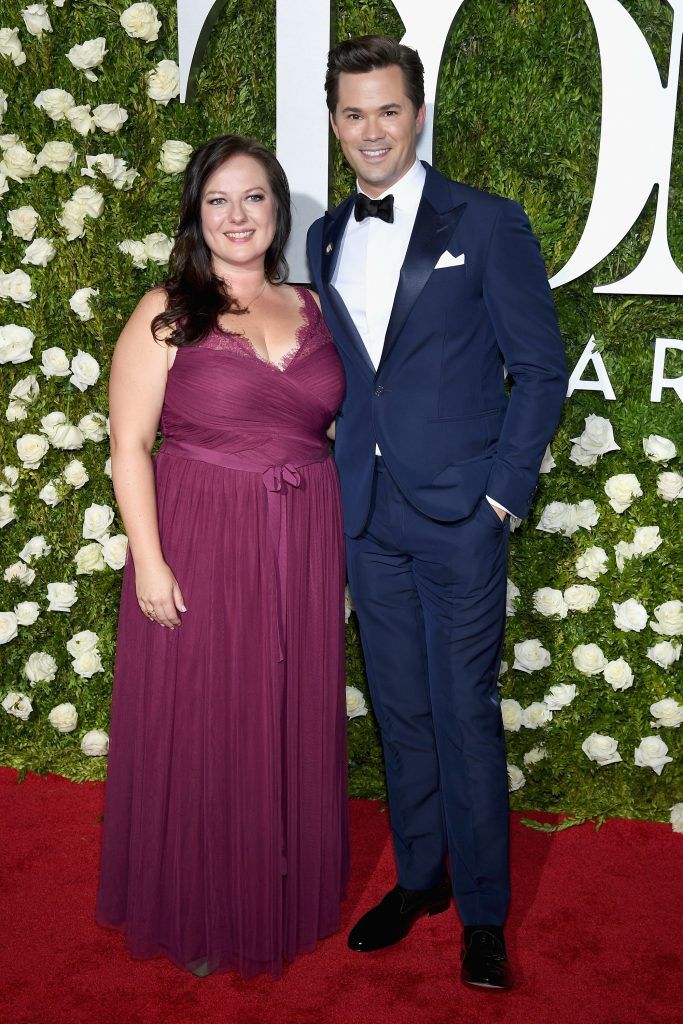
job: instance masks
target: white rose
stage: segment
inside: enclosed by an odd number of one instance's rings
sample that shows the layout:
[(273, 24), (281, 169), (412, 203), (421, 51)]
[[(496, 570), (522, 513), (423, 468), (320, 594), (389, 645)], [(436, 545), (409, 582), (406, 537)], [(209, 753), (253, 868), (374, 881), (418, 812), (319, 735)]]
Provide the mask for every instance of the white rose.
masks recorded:
[(120, 534), (104, 539), (102, 543), (102, 551), (103, 559), (109, 567), (115, 570), (119, 570), (124, 567), (128, 548), (128, 538), (125, 534)]
[(76, 459), (74, 459), (67, 464), (63, 471), (63, 477), (68, 484), (76, 489), (82, 488), (89, 481), (89, 476), (83, 463)]
[(608, 558), (607, 554), (603, 548), (594, 546), (589, 548), (578, 557), (575, 563), (576, 572), (580, 577), (589, 579), (593, 581), (597, 580), (600, 575), (607, 572), (607, 567), (606, 565)]
[(107, 436), (106, 425), (106, 417), (99, 413), (91, 413), (82, 417), (78, 424), (79, 428), (87, 440), (98, 442), (102, 441)]
[(44, 267), (53, 259), (56, 254), (56, 250), (50, 239), (41, 237), (36, 239), (26, 248), (24, 256), (21, 261), (21, 265), (30, 265)]
[(551, 686), (549, 692), (544, 698), (544, 703), (550, 711), (557, 711), (569, 705), (576, 697), (577, 689), (575, 684), (556, 684)]
[(357, 717), (367, 715), (368, 711), (364, 696), (358, 688), (351, 686), (346, 686), (346, 702), (347, 718), (351, 719)]
[(71, 143), (55, 140), (46, 143), (36, 157), (36, 166), (37, 170), (44, 167), (56, 173), (64, 172), (75, 163), (77, 154), (75, 149)]
[(518, 587), (508, 577), (507, 581), (506, 600), (506, 616), (511, 617), (516, 614), (517, 606), (516, 602), (521, 593)]
[(20, 66), (26, 62), (26, 55), (22, 48), (18, 33), (18, 29), (14, 28), (0, 28), (0, 55), (10, 58), (16, 67)]
[(166, 140), (161, 148), (159, 166), (161, 170), (168, 174), (180, 173), (184, 171), (188, 163), (194, 148), (185, 142), (174, 140)]
[(676, 445), (669, 439), (660, 435), (652, 434), (643, 439), (643, 449), (646, 456), (651, 462), (668, 462), (676, 456)]
[(578, 443), (573, 443), (569, 457), (571, 462), (582, 467), (587, 468), (594, 466), (597, 462), (598, 454), (586, 450)]
[(73, 635), (66, 645), (67, 652), (75, 659), (86, 653), (96, 651), (99, 640), (98, 634), (89, 630), (83, 630)]
[(35, 469), (40, 463), (42, 459), (49, 449), (49, 445), (46, 439), (36, 434), (27, 434), (22, 436), (17, 440), (16, 445), (17, 452), (22, 463), (23, 468), (30, 469)]
[(30, 329), (14, 324), (0, 326), (0, 364), (11, 363), (15, 365), (32, 359), (32, 346), (36, 336)]
[(108, 734), (103, 730), (95, 729), (87, 732), (83, 737), (81, 741), (81, 751), (88, 756), (103, 756), (108, 753), (109, 743), (109, 739)]
[(6, 113), (8, 108), (7, 99), (8, 101), (8, 94), (4, 90), (0, 90), (0, 125)]
[(77, 600), (77, 594), (76, 585), (72, 583), (62, 582), (54, 582), (47, 585), (48, 611), (68, 612)]
[(137, 269), (145, 269), (149, 258), (143, 242), (130, 239), (126, 239), (118, 244), (118, 249), (126, 255), (131, 256), (133, 264)]
[(69, 300), (69, 304), (72, 310), (79, 318), (83, 322), (91, 320), (94, 317), (89, 305), (89, 299), (93, 296), (99, 296), (99, 290), (91, 287), (83, 287), (74, 292)]
[(15, 490), (19, 475), (19, 468), (12, 466), (6, 466), (0, 475), (0, 492), (11, 492)]
[(542, 512), (541, 517), (536, 527), (537, 530), (550, 533), (563, 533), (567, 535), (566, 531), (569, 521), (571, 506), (564, 502), (555, 501), (546, 505)]
[(650, 711), (656, 720), (650, 724), (657, 728), (661, 727), (676, 728), (683, 723), (683, 706), (678, 704), (676, 700), (672, 698), (666, 698), (654, 703), (650, 707)]
[(40, 608), (37, 602), (31, 601), (17, 603), (14, 609), (14, 613), (16, 617), (17, 624), (23, 626), (28, 626), (33, 624), (38, 619), (40, 612)]
[(52, 549), (43, 535), (37, 535), (30, 538), (18, 556), (29, 564), (33, 561), (45, 556), (50, 553)]
[(14, 235), (21, 238), (26, 241), (31, 241), (35, 232), (40, 217), (36, 210), (31, 206), (21, 206), (7, 212), (7, 220), (11, 227)]
[(25, 306), (36, 297), (35, 293), (32, 289), (31, 279), (25, 271), (18, 269), (8, 274), (6, 274), (0, 271), (0, 298), (8, 298), (18, 304)]
[(75, 673), (83, 678), (90, 678), (95, 674), (104, 671), (101, 659), (99, 652), (97, 650), (84, 653), (78, 657), (72, 662), (72, 666)]
[(551, 661), (551, 656), (538, 639), (530, 639), (514, 645), (515, 660), (512, 668), (528, 673), (540, 670), (550, 665)]
[(620, 656), (618, 659), (608, 662), (603, 669), (603, 675), (606, 681), (615, 691), (619, 690), (623, 691), (629, 688), (633, 685), (634, 676), (631, 668), (624, 658)]
[(44, 32), (52, 33), (52, 28), (46, 5), (41, 4), (32, 4), (20, 12), (30, 35), (40, 38)]
[(582, 750), (590, 760), (594, 761), (601, 766), (603, 766), (621, 761), (622, 759), (617, 749), (618, 745), (618, 741), (611, 737), (603, 734), (592, 733), (586, 738), (582, 744)]
[(647, 649), (647, 658), (662, 668), (668, 669), (674, 662), (679, 660), (681, 652), (681, 644), (673, 644), (671, 641), (662, 641)]
[(128, 190), (139, 175), (135, 169), (128, 169), (126, 162), (120, 158), (116, 158), (111, 154), (100, 154), (95, 156), (86, 156), (86, 168), (81, 169), (81, 175), (95, 178), (95, 169), (97, 169), (120, 190)]
[(78, 350), (71, 363), (72, 374), (69, 382), (81, 391), (85, 391), (89, 387), (95, 384), (99, 377), (100, 373), (100, 369), (99, 364), (95, 358), (82, 350)]
[(651, 620), (650, 625), (651, 629), (661, 635), (670, 636), (674, 636), (683, 633), (683, 603), (679, 600), (672, 600), (664, 603), (656, 607), (654, 611), (656, 622)]
[(112, 103), (98, 105), (92, 112), (92, 117), (96, 127), (108, 134), (114, 133), (118, 131), (128, 119), (127, 111), (119, 105)]
[(540, 614), (547, 617), (555, 617), (561, 619), (566, 618), (568, 611), (567, 605), (561, 591), (553, 588), (543, 587), (535, 591), (533, 595), (533, 605), (536, 611)]
[(619, 541), (615, 547), (615, 558), (617, 567), (620, 573), (622, 572), (626, 561), (634, 557), (636, 553), (634, 545), (625, 541)]
[(5, 149), (0, 162), (0, 171), (7, 177), (18, 182), (34, 175), (37, 171), (35, 163), (35, 156), (20, 142)]
[(621, 603), (611, 602), (615, 613), (614, 618), (614, 625), (621, 630), (626, 632), (631, 631), (641, 632), (647, 624), (648, 618), (648, 614), (645, 608), (641, 603), (631, 597), (626, 601)]
[(0, 135), (0, 150), (5, 150), (20, 143), (19, 135), (10, 133)]
[(585, 613), (592, 609), (599, 600), (600, 593), (598, 589), (592, 586), (584, 584), (576, 584), (567, 588), (564, 593), (564, 599), (569, 610)]
[(505, 730), (515, 732), (519, 731), (522, 724), (522, 717), (523, 713), (520, 703), (513, 699), (505, 699), (501, 701), (501, 710), (503, 725)]
[(634, 474), (617, 474), (606, 481), (604, 488), (606, 494), (610, 500), (611, 507), (618, 513), (622, 513), (629, 508), (635, 498), (642, 496), (642, 489), (637, 478)]
[(673, 501), (683, 497), (683, 475), (677, 472), (661, 472), (657, 479), (657, 493), (664, 501)]
[(105, 566), (102, 551), (102, 546), (97, 542), (93, 542), (80, 548), (74, 557), (77, 575), (91, 575), (95, 572), (104, 570)]
[(133, 4), (122, 13), (119, 20), (122, 27), (129, 37), (142, 39), (146, 42), (153, 42), (157, 40), (161, 23), (158, 18), (158, 12), (152, 4), (144, 2), (139, 2)]
[(539, 762), (547, 757), (547, 752), (546, 748), (540, 745), (538, 745), (531, 748), (528, 752), (524, 754), (523, 759), (525, 766), (529, 767)]
[(588, 675), (595, 675), (601, 673), (607, 664), (607, 660), (604, 655), (601, 649), (597, 644), (591, 643), (579, 645), (573, 649), (572, 656), (573, 661), (577, 670), (583, 674)]
[(670, 809), (670, 819), (673, 831), (679, 833), (683, 833), (683, 803), (676, 803)]
[[(112, 478), (111, 463), (111, 457), (108, 457), (105, 462), (104, 468), (104, 472), (110, 479)], [(348, 617), (346, 617), (346, 620), (348, 623)], [(346, 610), (344, 615), (346, 616)], [(345, 608), (347, 607), (345, 604)]]
[(56, 487), (57, 482), (53, 480), (48, 482), (41, 490), (38, 495), (39, 499), (49, 506), (54, 507), (61, 502), (63, 496)]
[(6, 419), (10, 422), (16, 422), (27, 418), (28, 413), (24, 404), (16, 401), (10, 401), (6, 410)]
[(85, 215), (80, 206), (70, 199), (63, 204), (61, 212), (57, 219), (58, 223), (63, 227), (66, 232), (68, 241), (73, 241), (77, 238), (82, 237), (85, 231)]
[(580, 437), (571, 439), (586, 451), (596, 455), (603, 455), (611, 451), (619, 450), (619, 446), (615, 443), (612, 425), (608, 419), (591, 414), (585, 418), (585, 427)]
[(23, 587), (27, 587), (31, 585), (35, 578), (35, 571), (27, 566), (24, 562), (19, 561), (7, 567), (4, 571), (3, 577), (7, 583), (15, 583)]
[(637, 767), (650, 767), (657, 775), (661, 775), (664, 766), (673, 761), (672, 757), (668, 756), (668, 745), (658, 736), (648, 736), (641, 739), (639, 746), (634, 751), (634, 761)]
[(70, 372), (70, 364), (65, 352), (61, 347), (55, 346), (44, 350), (41, 354), (41, 370), (46, 377), (51, 377), (56, 376), (60, 377), (67, 376)]
[(161, 232), (155, 232), (145, 236), (142, 241), (144, 246), (147, 257), (157, 264), (162, 265), (168, 262), (173, 246), (173, 240)]
[(507, 765), (508, 781), (508, 788), (511, 793), (523, 787), (526, 781), (523, 772), (518, 767), (508, 763)]
[(0, 494), (0, 528), (3, 528), (15, 519), (16, 519), (16, 512), (14, 507), (8, 494)]
[(509, 667), (508, 662), (503, 660), (500, 664), (499, 671), (499, 675), (498, 686), (502, 686), (501, 679), (508, 671)]
[(72, 46), (66, 55), (69, 60), (74, 67), (84, 71), (87, 79), (96, 83), (97, 77), (91, 69), (100, 66), (107, 52), (106, 45), (106, 39), (102, 37), (88, 40), (81, 44)]
[(82, 215), (97, 219), (101, 214), (104, 208), (104, 198), (97, 190), (88, 185), (83, 185), (76, 190), (73, 194), (70, 201), (75, 204), (76, 208)]
[(5, 644), (16, 638), (18, 621), (16, 614), (8, 611), (0, 611), (0, 644)]
[(91, 107), (88, 103), (87, 105), (79, 105), (75, 106), (66, 112), (66, 118), (69, 122), (70, 126), (78, 133), (84, 136), (94, 130), (95, 126), (94, 121), (91, 115)]
[(83, 436), (79, 429), (68, 421), (65, 414), (60, 412), (54, 412), (41, 418), (41, 429), (47, 436), (51, 444), (56, 448), (69, 450), (82, 447), (83, 441)]
[(66, 733), (74, 731), (77, 727), (78, 717), (77, 711), (73, 704), (69, 703), (64, 703), (54, 707), (50, 712), (48, 716), (48, 720), (53, 727), (60, 733)]
[(94, 503), (85, 511), (82, 534), (84, 539), (89, 539), (100, 540), (108, 530), (114, 519), (114, 512), (112, 508), (105, 504), (98, 504)]
[(550, 444), (548, 444), (542, 460), (539, 472), (541, 474), (547, 474), (557, 465), (552, 455)]
[(598, 523), (600, 514), (595, 503), (592, 499), (585, 499), (574, 506), (575, 513), (578, 526), (585, 529), (590, 529)]
[(51, 655), (45, 652), (38, 651), (31, 654), (24, 666), (24, 673), (29, 681), (33, 685), (41, 681), (49, 682), (54, 680), (57, 672), (57, 662)]
[[(354, 610), (353, 600), (348, 585), (346, 585), (344, 594), (345, 614), (345, 623), (348, 623), (351, 614)], [(111, 476), (110, 470), (107, 475)], [(110, 459), (107, 459), (108, 463), (110, 464)], [(106, 466), (105, 471), (106, 473)]]
[(73, 109), (75, 105), (74, 97), (68, 92), (62, 89), (54, 88), (41, 91), (35, 98), (34, 105), (39, 109), (44, 111), (54, 122), (58, 122), (64, 119), (69, 111)]
[(155, 101), (163, 105), (167, 105), (169, 101), (179, 95), (180, 90), (179, 67), (174, 61), (166, 59), (160, 61), (148, 77), (147, 95)]
[(660, 535), (658, 526), (637, 527), (634, 535), (632, 544), (635, 554), (643, 556), (653, 552), (662, 544), (662, 539)]
[(523, 724), (525, 728), (531, 729), (535, 729), (540, 727), (552, 720), (552, 714), (547, 705), (542, 702), (534, 702), (523, 710)]
[(31, 701), (25, 694), (17, 692), (11, 691), (6, 696), (2, 702), (2, 706), (7, 713), (24, 721), (28, 719), (33, 709)]

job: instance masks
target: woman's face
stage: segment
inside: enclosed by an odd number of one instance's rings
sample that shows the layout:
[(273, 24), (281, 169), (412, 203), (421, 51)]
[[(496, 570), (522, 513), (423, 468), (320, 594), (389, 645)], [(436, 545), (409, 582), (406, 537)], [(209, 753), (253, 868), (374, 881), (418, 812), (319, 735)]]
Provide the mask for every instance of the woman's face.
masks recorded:
[(211, 252), (214, 273), (222, 277), (245, 271), (263, 270), (265, 254), (271, 244), (276, 230), (277, 208), (264, 168), (260, 162), (251, 156), (240, 154), (230, 158), (214, 171), (207, 179), (201, 201), (201, 222), (204, 239)]

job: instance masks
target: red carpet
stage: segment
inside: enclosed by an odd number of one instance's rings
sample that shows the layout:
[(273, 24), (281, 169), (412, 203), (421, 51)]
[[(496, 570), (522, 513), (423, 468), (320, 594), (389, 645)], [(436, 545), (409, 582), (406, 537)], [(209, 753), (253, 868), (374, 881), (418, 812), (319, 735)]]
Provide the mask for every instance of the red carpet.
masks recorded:
[(352, 802), (353, 873), (349, 894), (344, 906), (343, 931), (291, 965), (278, 983), (262, 976), (245, 983), (230, 974), (195, 980), (163, 961), (134, 962), (128, 959), (121, 935), (98, 928), (93, 921), (103, 790), (101, 784), (74, 784), (55, 776), (30, 776), (19, 786), (15, 770), (0, 769), (1, 890), (0, 1019), (5, 1024), (336, 1024), (632, 1024), (682, 1024), (681, 949), (683, 945), (682, 837), (663, 824), (610, 820), (597, 834), (589, 824), (551, 836), (524, 828), (515, 815), (512, 828), (513, 902), (507, 934), (518, 987), (510, 993), (491, 994), (468, 991), (457, 981), (458, 922), (454, 911), (418, 923), (409, 937), (391, 950), (363, 956), (347, 951), (344, 938), (350, 924), (394, 883), (386, 813), (377, 802)]

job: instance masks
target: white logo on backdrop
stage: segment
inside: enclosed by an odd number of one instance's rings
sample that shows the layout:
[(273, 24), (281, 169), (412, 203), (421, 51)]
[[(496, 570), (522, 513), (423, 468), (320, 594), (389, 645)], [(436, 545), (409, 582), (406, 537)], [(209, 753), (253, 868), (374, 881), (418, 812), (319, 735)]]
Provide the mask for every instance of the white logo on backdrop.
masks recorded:
[[(683, 29), (683, 0), (667, 0), (674, 11), (667, 83), (664, 87), (649, 45), (639, 26), (618, 0), (585, 0), (597, 33), (602, 71), (602, 119), (599, 155), (593, 199), (581, 239), (566, 265), (549, 282), (556, 288), (588, 272), (616, 248), (636, 222), (655, 186), (657, 193), (655, 224), (647, 251), (635, 269), (621, 280), (596, 286), (595, 291), (619, 294), (683, 295), (683, 274), (671, 257), (667, 236), (669, 190)], [(330, 33), (330, 4), (325, 0), (277, 0), (276, 49), (276, 118), (277, 152), (289, 178), (295, 209), (295, 224), (288, 254), (293, 280), (308, 281), (304, 247), (306, 228), (327, 207), (329, 134), (323, 84)], [(419, 50), (425, 67), (425, 90), (429, 117), (419, 145), (419, 156), (431, 161), (434, 102), (445, 43), (453, 20), (466, 0), (394, 0), (394, 6), (407, 29), (402, 41)], [(178, 0), (179, 57), (182, 101), (188, 97), (193, 73), (201, 62), (208, 35), (225, 0)]]

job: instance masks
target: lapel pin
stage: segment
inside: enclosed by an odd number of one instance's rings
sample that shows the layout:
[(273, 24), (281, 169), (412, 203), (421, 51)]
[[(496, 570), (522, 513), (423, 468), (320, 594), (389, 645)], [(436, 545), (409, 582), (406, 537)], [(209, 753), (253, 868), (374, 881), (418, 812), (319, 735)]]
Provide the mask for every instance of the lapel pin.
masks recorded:
[(327, 246), (325, 250), (326, 254), (328, 255), (333, 252), (333, 247), (334, 249), (333, 243), (330, 242)]

